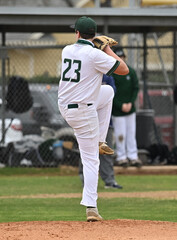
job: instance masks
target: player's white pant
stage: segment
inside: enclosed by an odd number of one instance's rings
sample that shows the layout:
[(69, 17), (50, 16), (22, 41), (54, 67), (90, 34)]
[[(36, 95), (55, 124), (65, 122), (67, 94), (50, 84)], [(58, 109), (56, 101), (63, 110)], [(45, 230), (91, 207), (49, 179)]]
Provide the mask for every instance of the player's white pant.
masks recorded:
[(131, 114), (126, 116), (117, 117), (113, 116), (112, 118), (113, 122), (115, 139), (116, 144), (117, 158), (118, 161), (121, 160), (128, 158), (131, 160), (136, 159), (137, 159), (137, 152), (136, 133), (136, 114), (134, 113)]
[(108, 85), (102, 85), (100, 89), (99, 95), (97, 101), (90, 106), (86, 104), (77, 104), (80, 106), (77, 108), (68, 109), (67, 106), (59, 106), (60, 111), (61, 113), (68, 123), (73, 129), (78, 142), (83, 166), (84, 181), (84, 185), (82, 197), (81, 204), (87, 206), (97, 207), (97, 188), (98, 182), (99, 160), (99, 142), (105, 142), (106, 137), (109, 125), (112, 108), (112, 101), (114, 94), (113, 88)]

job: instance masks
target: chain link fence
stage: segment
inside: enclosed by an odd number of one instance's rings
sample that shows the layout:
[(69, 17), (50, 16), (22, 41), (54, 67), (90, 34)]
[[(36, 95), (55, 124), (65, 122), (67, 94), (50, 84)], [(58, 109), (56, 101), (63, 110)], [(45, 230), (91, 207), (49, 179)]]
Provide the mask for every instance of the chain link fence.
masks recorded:
[[(80, 157), (77, 142), (72, 130), (64, 120), (59, 112), (57, 102), (57, 93), (61, 67), (61, 53), (62, 49), (66, 43), (66, 40), (60, 43), (53, 41), (39, 41), (37, 42), (24, 40), (17, 43), (13, 41), (6, 46), (6, 58), (1, 57), (0, 61), (1, 65), (0, 72), (1, 79), (0, 90), (1, 117), (0, 122), (0, 139), (1, 143), (0, 162), (8, 166), (14, 167), (18, 166), (53, 167), (63, 164), (65, 165), (78, 166)], [(169, 32), (161, 34), (148, 34), (146, 50), (144, 49), (143, 34), (130, 34), (116, 35), (120, 45), (124, 48), (127, 63), (136, 70), (139, 80), (140, 89), (137, 100), (137, 141), (139, 149), (148, 147), (148, 145), (159, 142), (167, 145), (171, 149), (174, 145), (174, 140), (173, 113), (174, 109), (173, 98), (173, 82), (174, 60), (172, 43), (173, 41), (173, 33)], [(7, 95), (10, 81), (12, 77), (21, 78), (27, 81), (30, 94), (32, 98), (32, 106), (24, 112), (15, 112), (8, 108)], [(17, 105), (24, 105), (26, 97), (24, 96)], [(146, 73), (144, 67), (144, 55), (146, 52)]]
[[(174, 105), (173, 96), (174, 74), (173, 37), (173, 32), (168, 32), (166, 33), (152, 33), (147, 35), (146, 42), (146, 49), (143, 48), (144, 41), (143, 34), (132, 34), (124, 35), (122, 39), (125, 46), (124, 50), (125, 50), (127, 58), (127, 63), (135, 69), (137, 73), (139, 80), (140, 89), (137, 100), (137, 115), (139, 126), (137, 123), (137, 128), (141, 127), (140, 124), (145, 124), (145, 131), (149, 131), (149, 138), (147, 142), (150, 144), (157, 143), (162, 143), (167, 145), (171, 150), (174, 146), (174, 129), (173, 125)], [(139, 147), (143, 147), (144, 136), (140, 130), (141, 137), (137, 135)], [(144, 56), (146, 53), (146, 62), (144, 63)], [(143, 120), (139, 123), (139, 118)], [(146, 69), (143, 65), (146, 64)], [(146, 127), (147, 123), (150, 125)], [(142, 119), (144, 117), (146, 121)], [(149, 118), (149, 123), (147, 122)]]

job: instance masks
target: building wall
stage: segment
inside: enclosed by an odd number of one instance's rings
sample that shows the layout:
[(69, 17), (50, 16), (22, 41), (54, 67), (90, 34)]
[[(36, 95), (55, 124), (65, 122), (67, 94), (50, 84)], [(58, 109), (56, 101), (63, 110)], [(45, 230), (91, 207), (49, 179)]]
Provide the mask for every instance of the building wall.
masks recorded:
[(22, 76), (26, 78), (32, 78), (38, 76), (46, 76), (56, 77), (60, 76), (60, 69), (59, 69), (61, 62), (61, 49), (52, 49), (48, 48), (40, 49), (33, 49), (29, 48), (31, 49), (12, 49), (8, 51), (9, 63), (10, 69), (10, 75), (18, 75)]

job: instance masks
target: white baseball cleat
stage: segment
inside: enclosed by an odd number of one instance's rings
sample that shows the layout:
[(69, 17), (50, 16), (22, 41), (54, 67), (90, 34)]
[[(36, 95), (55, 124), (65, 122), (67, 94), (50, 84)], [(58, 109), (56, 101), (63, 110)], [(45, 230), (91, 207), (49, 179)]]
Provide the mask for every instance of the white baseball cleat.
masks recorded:
[(100, 221), (104, 219), (99, 215), (98, 210), (96, 207), (94, 208), (86, 208), (86, 213), (87, 221), (89, 222)]
[(99, 154), (105, 154), (110, 155), (114, 154), (114, 150), (109, 147), (106, 143), (102, 142), (100, 142), (99, 145)]

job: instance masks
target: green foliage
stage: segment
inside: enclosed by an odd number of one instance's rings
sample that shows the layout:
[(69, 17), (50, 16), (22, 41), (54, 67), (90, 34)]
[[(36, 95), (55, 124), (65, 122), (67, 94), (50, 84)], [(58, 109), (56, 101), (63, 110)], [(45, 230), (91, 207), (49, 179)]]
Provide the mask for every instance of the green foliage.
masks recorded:
[(27, 80), (31, 83), (40, 83), (53, 84), (57, 84), (59, 83), (59, 79), (61, 78), (57, 77), (50, 77), (48, 76), (43, 75), (39, 76), (36, 76)]
[[(45, 75), (39, 75), (32, 78), (28, 78), (28, 79), (26, 77), (22, 76), (23, 77), (27, 80), (29, 81), (27, 82), (32, 83), (51, 84), (58, 84), (60, 79), (60, 75), (59, 77), (54, 77), (53, 75), (53, 77)], [(0, 76), (0, 83), (2, 82), (2, 78)]]

